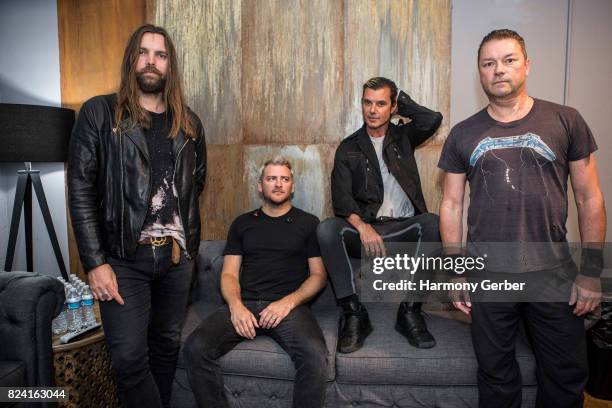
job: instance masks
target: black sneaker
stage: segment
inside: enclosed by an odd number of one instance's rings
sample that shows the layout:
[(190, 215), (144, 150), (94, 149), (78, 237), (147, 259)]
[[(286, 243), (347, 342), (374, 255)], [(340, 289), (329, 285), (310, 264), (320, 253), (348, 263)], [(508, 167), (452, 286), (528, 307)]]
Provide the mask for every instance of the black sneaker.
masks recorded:
[(360, 349), (363, 345), (366, 338), (373, 330), (367, 310), (358, 302), (351, 301), (348, 305), (343, 305), (343, 314), (340, 321), (339, 330), (339, 336), (337, 350), (341, 353), (351, 353)]
[(398, 332), (407, 338), (409, 343), (415, 347), (425, 349), (434, 347), (437, 343), (432, 335), (428, 330), (421, 309), (421, 302), (416, 302), (412, 303), (402, 302), (398, 310), (395, 328)]

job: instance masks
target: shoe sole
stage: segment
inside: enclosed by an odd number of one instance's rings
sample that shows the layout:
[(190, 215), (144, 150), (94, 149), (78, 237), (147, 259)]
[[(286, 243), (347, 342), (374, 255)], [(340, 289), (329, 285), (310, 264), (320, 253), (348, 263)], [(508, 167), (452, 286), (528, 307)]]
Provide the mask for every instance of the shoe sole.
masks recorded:
[(372, 333), (373, 329), (373, 328), (370, 324), (365, 330), (365, 334), (362, 341), (358, 343), (351, 347), (341, 349), (337, 348), (338, 353), (346, 354), (354, 352), (362, 348), (366, 338)]
[(436, 343), (436, 341), (421, 343), (420, 345), (416, 344), (415, 343), (404, 329), (404, 328), (396, 324), (395, 326), (395, 330), (405, 337), (412, 346), (416, 348), (423, 349), (427, 349), (435, 347)]

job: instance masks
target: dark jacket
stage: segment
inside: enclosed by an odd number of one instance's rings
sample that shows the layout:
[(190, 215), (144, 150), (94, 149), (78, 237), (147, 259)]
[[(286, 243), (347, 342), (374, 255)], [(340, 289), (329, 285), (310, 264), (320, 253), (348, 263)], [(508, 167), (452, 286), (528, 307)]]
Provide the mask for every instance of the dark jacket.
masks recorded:
[[(107, 262), (106, 256), (128, 259), (133, 258), (148, 209), (151, 192), (151, 169), (148, 149), (143, 130), (139, 126), (128, 130), (127, 121), (123, 121), (119, 128), (113, 128), (116, 102), (116, 94), (95, 97), (84, 103), (72, 132), (69, 149), (68, 168), (68, 187), (70, 214), (75, 237), (84, 269), (88, 271)], [(196, 125), (197, 138), (193, 140), (180, 132), (172, 143), (175, 158), (174, 175), (174, 184), (178, 194), (178, 211), (184, 229), (187, 255), (190, 259), (196, 255), (200, 239), (200, 222), (198, 198), (203, 188), (206, 169), (206, 151), (204, 129), (196, 115), (190, 112)]]
[[(343, 140), (336, 151), (331, 180), (332, 200), (335, 216), (346, 218), (353, 212), (370, 224), (374, 220), (383, 200), (383, 183), (377, 156), (364, 124), (362, 128)], [(401, 92), (398, 101), (398, 113), (402, 116), (411, 118), (411, 122), (401, 125), (390, 124), (383, 145), (383, 157), (388, 168), (411, 201), (415, 209), (415, 214), (427, 213), (416, 162), (414, 156), (414, 150), (435, 133), (442, 121), (442, 115), (417, 104), (406, 94)]]

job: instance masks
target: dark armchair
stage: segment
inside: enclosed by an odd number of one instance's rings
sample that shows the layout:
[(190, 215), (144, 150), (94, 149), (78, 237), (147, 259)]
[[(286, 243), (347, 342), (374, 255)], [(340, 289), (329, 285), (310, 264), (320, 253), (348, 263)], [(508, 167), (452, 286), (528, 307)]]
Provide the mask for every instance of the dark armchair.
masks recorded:
[(54, 317), (59, 314), (63, 306), (65, 297), (63, 286), (58, 280), (52, 277), (29, 272), (0, 272), (0, 387), (13, 386), (54, 386), (54, 378), (51, 323)]

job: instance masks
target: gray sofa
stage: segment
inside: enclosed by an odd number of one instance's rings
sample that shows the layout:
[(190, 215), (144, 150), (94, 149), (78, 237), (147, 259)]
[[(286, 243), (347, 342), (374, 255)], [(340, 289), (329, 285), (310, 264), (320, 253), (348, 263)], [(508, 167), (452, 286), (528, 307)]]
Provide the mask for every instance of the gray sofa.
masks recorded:
[[(0, 387), (21, 387), (54, 386), (54, 375), (51, 326), (52, 320), (62, 309), (65, 297), (63, 285), (56, 278), (29, 272), (10, 272), (0, 271)], [(56, 403), (32, 404), (19, 404), (19, 406), (56, 406)], [(6, 403), (0, 403), (0, 406), (13, 406)]]
[[(325, 336), (328, 349), (328, 384), (326, 400), (326, 407), (439, 407), (477, 407), (477, 390), (476, 383), (477, 363), (473, 352), (468, 324), (453, 317), (453, 311), (430, 312), (426, 320), (437, 341), (436, 348), (421, 350), (410, 346), (404, 338), (393, 329), (397, 305), (380, 303), (367, 305), (374, 329), (361, 350), (351, 354), (336, 353), (337, 329), (339, 314), (330, 284), (311, 305)], [(292, 362), (283, 350), (269, 337), (259, 337), (252, 341), (244, 341), (220, 360), (224, 371), (225, 390), (231, 406), (244, 408), (291, 407), (294, 370)], [(197, 262), (197, 270), (191, 295), (191, 303), (182, 333), (183, 342), (206, 316), (222, 304), (219, 286), (224, 241), (202, 241)], [(535, 402), (536, 385), (534, 356), (522, 336), (518, 341), (516, 356), (521, 369), (523, 382), (523, 407), (532, 407)], [(181, 351), (173, 391), (173, 407), (188, 408), (197, 406), (186, 374), (185, 364)]]

